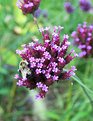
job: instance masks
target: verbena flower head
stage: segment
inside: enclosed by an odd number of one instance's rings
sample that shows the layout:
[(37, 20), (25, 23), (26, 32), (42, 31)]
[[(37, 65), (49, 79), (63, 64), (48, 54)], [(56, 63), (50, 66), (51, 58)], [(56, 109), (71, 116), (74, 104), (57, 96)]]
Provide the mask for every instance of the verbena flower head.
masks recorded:
[(64, 6), (66, 11), (68, 12), (66, 13), (71, 13), (75, 10), (74, 9), (72, 5), (71, 2), (65, 2)]
[(42, 32), (43, 44), (38, 42), (32, 42), (27, 45), (23, 45), (23, 50), (18, 50), (16, 51), (24, 61), (23, 66), (22, 68), (22, 61), (19, 67), (19, 72), (21, 72), (21, 76), (20, 77), (17, 73), (15, 76), (16, 79), (18, 79), (17, 85), (20, 86), (24, 86), (30, 89), (33, 89), (38, 88), (40, 91), (38, 95), (35, 97), (39, 98), (43, 98), (48, 91), (49, 90), (49, 86), (56, 82), (60, 81), (58, 80), (63, 80), (67, 79), (76, 73), (73, 72), (77, 69), (73, 66), (68, 71), (64, 71), (64, 67), (74, 59), (77, 55), (73, 50), (69, 53), (67, 52), (69, 45), (70, 47), (70, 43), (68, 40), (68, 35), (64, 35), (63, 37), (63, 41), (61, 43), (60, 34), (62, 27), (58, 26), (60, 27), (54, 27), (54, 30), (51, 34), (49, 30), (51, 28), (46, 27), (45, 29), (41, 28), (40, 30), (41, 34)]
[(37, 10), (40, 4), (41, 0), (18, 0), (17, 2), (17, 6), (22, 10), (23, 14), (32, 14), (36, 11), (34, 10)]
[(76, 31), (73, 32), (71, 36), (72, 36), (74, 40), (74, 44), (78, 46), (78, 48), (82, 49), (81, 50), (81, 53), (78, 55), (81, 57), (85, 57), (85, 58), (89, 57), (93, 57), (93, 25), (87, 26), (86, 22), (84, 22), (83, 25), (81, 25), (79, 24)]
[(91, 4), (89, 0), (80, 0), (79, 3), (81, 9), (86, 12), (90, 10), (91, 8)]

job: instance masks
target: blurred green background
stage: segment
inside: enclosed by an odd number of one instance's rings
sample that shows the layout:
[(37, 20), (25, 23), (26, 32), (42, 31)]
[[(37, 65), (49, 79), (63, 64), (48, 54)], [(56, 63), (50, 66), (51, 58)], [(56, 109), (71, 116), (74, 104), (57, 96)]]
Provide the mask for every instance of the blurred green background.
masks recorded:
[[(34, 95), (38, 92), (34, 91), (30, 91), (24, 88), (20, 88), (16, 86), (16, 81), (13, 76), (17, 73), (18, 68), (18, 64), (20, 60), (19, 55), (18, 57), (15, 53), (16, 49), (20, 48), (22, 44), (26, 43), (31, 42), (33, 36), (34, 37), (35, 36), (40, 39), (40, 37), (36, 26), (33, 21), (32, 15), (24, 16), (22, 13), (17, 7), (16, 4), (16, 0), (0, 0), (0, 121), (93, 121), (93, 109), (87, 97), (79, 84), (78, 84), (73, 80), (62, 82), (60, 82), (52, 86), (44, 100), (38, 101), (34, 99)], [(76, 9), (73, 13), (69, 15), (65, 10), (64, 7), (64, 2), (67, 0), (42, 0), (40, 7), (42, 10), (46, 10), (48, 15), (46, 18), (41, 15), (38, 19), (39, 26), (41, 27), (59, 25), (64, 26), (64, 29), (61, 35), (66, 34), (70, 35), (76, 28), (79, 23), (83, 23), (85, 21), (89, 24), (93, 24), (93, 11), (89, 12), (82, 12), (78, 6), (78, 0), (71, 0), (71, 1), (73, 5)], [(88, 88), (93, 89), (93, 59), (88, 59), (86, 60), (77, 58), (69, 65), (76, 65), (77, 69), (78, 69), (76, 73), (78, 76)], [(93, 94), (88, 93), (91, 97), (93, 100)], [(76, 50), (78, 53), (78, 48), (74, 47)], [(69, 41), (72, 41), (71, 37)], [(73, 46), (70, 47), (73, 48)]]

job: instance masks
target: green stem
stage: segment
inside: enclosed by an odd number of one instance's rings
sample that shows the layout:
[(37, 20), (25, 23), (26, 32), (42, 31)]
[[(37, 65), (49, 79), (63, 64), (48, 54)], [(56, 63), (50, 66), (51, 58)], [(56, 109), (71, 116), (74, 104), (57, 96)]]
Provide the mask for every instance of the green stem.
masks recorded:
[(86, 90), (82, 85), (81, 87), (83, 90), (85, 94), (88, 98), (92, 108), (93, 110), (93, 101)]
[(85, 80), (88, 76), (90, 71), (90, 66), (91, 68), (89, 61), (87, 61), (86, 64), (85, 77), (84, 75)]
[(35, 18), (33, 14), (34, 23), (35, 23), (40, 34), (41, 34), (39, 25), (38, 24), (37, 18), (36, 17)]
[(72, 80), (73, 79), (77, 82), (88, 91), (93, 94), (93, 91), (90, 89), (84, 84), (82, 82), (77, 76), (72, 76)]
[(12, 89), (11, 90), (9, 99), (9, 103), (7, 107), (7, 111), (10, 112), (11, 112), (12, 108), (15, 95), (16, 91), (16, 81), (14, 79)]
[(76, 76), (72, 76), (73, 79), (80, 84), (81, 87), (89, 100), (92, 107), (93, 109), (93, 101), (91, 97), (89, 95), (87, 91), (90, 91), (88, 92), (93, 93), (93, 91), (89, 89), (86, 85), (84, 85), (80, 79)]

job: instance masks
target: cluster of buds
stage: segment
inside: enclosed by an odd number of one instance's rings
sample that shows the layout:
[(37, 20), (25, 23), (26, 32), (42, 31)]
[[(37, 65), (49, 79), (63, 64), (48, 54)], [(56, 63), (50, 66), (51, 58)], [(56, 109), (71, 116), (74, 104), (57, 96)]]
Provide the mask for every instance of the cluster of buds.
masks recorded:
[(69, 13), (69, 14), (73, 13), (74, 9), (71, 3), (72, 2), (65, 2), (64, 6), (67, 13)]
[(33, 14), (38, 8), (40, 4), (41, 0), (18, 0), (17, 2), (17, 6), (22, 10), (23, 14)]
[(74, 44), (78, 46), (78, 48), (80, 48), (82, 52), (78, 55), (81, 57), (85, 57), (83, 58), (92, 57), (93, 57), (93, 25), (87, 26), (86, 22), (84, 22), (83, 25), (81, 25), (79, 24), (76, 31), (73, 32), (71, 36), (72, 36), (74, 40)]
[(79, 2), (80, 8), (84, 11), (89, 11), (91, 8), (91, 4), (89, 0), (80, 0)]
[[(62, 27), (58, 26), (60, 27), (54, 27), (54, 29), (52, 33), (50, 33), (50, 29), (49, 27), (43, 28), (40, 29), (41, 34), (42, 32), (43, 44), (39, 43), (38, 41), (36, 42), (32, 42), (27, 45), (23, 45), (23, 50), (19, 50), (15, 51), (20, 55), (26, 66), (24, 66), (21, 68), (19, 68), (20, 73), (21, 71), (21, 75), (20, 77), (17, 73), (15, 76), (16, 79), (18, 79), (17, 85), (20, 86), (24, 86), (30, 89), (33, 89), (38, 88), (40, 91), (38, 95), (35, 97), (39, 98), (43, 98), (48, 91), (49, 90), (49, 86), (56, 82), (57, 82), (60, 80), (64, 80), (69, 78), (75, 74), (74, 71), (76, 70), (75, 66), (72, 66), (71, 69), (67, 70), (68, 71), (64, 70), (64, 67), (74, 59), (77, 55), (73, 49), (70, 53), (67, 53), (68, 48), (70, 44), (70, 43), (68, 40), (68, 35), (64, 35), (63, 37), (63, 41), (61, 43), (60, 34)], [(19, 66), (22, 66), (22, 62), (21, 65)]]
[[(79, 4), (78, 2), (80, 8), (82, 9), (80, 10), (87, 12), (92, 9), (92, 6), (90, 1), (88, 0), (79, 0)], [(66, 11), (66, 12), (70, 14), (74, 12), (75, 8), (72, 6), (71, 2), (66, 2), (64, 3), (64, 7)]]

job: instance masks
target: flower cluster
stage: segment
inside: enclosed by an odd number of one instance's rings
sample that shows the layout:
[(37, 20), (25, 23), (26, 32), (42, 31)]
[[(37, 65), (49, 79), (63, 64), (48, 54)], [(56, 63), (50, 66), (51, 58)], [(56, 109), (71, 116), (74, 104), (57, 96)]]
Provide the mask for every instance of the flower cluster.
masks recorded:
[(22, 10), (23, 14), (32, 14), (36, 11), (34, 10), (37, 10), (41, 1), (42, 0), (18, 0), (17, 2), (17, 6)]
[[(23, 45), (23, 50), (19, 50), (15, 51), (21, 56), (22, 60), (26, 61), (26, 62), (25, 70), (26, 71), (22, 70), (27, 73), (24, 73), (27, 76), (23, 78), (22, 74), (20, 77), (17, 73), (15, 76), (16, 79), (18, 79), (17, 85), (20, 86), (24, 86), (28, 88), (33, 89), (38, 88), (40, 91), (38, 95), (35, 97), (39, 98), (43, 98), (48, 91), (50, 85), (51, 85), (59, 80), (63, 80), (67, 79), (76, 73), (73, 72), (77, 69), (73, 66), (68, 71), (64, 70), (64, 67), (74, 59), (77, 55), (73, 49), (70, 53), (67, 53), (68, 48), (70, 44), (70, 43), (68, 40), (68, 35), (64, 35), (63, 37), (63, 41), (61, 43), (60, 40), (60, 34), (62, 27), (58, 26), (60, 27), (54, 27), (54, 31), (51, 33), (49, 29), (51, 28), (47, 27), (45, 29), (41, 28), (40, 31), (42, 34), (43, 44), (39, 43), (38, 41), (36, 42), (32, 42), (27, 45)], [(28, 73), (29, 71), (29, 69), (31, 73)]]
[[(91, 10), (92, 10), (93, 7), (92, 6), (90, 1), (88, 0), (79, 0), (78, 5), (82, 11), (87, 12)], [(66, 11), (66, 12), (70, 14), (74, 12), (76, 8), (72, 6), (74, 5), (71, 4), (71, 2), (66, 2), (64, 3), (64, 7)]]
[(68, 12), (66, 13), (73, 13), (74, 9), (71, 3), (72, 2), (65, 2), (64, 6), (66, 11)]
[(89, 0), (80, 0), (79, 2), (80, 8), (84, 11), (89, 11), (91, 8), (91, 2), (90, 4)]
[(92, 56), (93, 58), (93, 25), (87, 26), (86, 22), (84, 22), (83, 25), (81, 25), (79, 24), (77, 28), (77, 31), (74, 31), (71, 36), (72, 36), (74, 40), (74, 44), (78, 46), (78, 48), (80, 48), (82, 52), (78, 55), (81, 57), (83, 57), (88, 58), (86, 57)]

